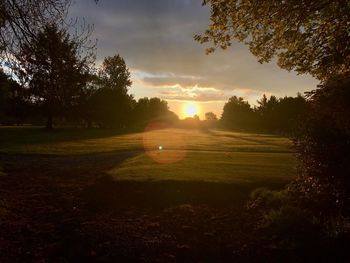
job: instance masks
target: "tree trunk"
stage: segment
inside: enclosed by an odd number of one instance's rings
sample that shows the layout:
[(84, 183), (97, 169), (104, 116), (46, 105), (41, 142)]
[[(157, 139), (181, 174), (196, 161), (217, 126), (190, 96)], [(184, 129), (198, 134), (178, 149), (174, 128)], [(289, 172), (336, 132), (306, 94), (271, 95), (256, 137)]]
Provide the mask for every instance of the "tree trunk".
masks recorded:
[(52, 130), (53, 128), (53, 118), (51, 110), (48, 110), (47, 123), (46, 127), (48, 130)]
[(90, 129), (92, 128), (92, 122), (89, 118), (86, 122), (87, 122), (87, 128)]

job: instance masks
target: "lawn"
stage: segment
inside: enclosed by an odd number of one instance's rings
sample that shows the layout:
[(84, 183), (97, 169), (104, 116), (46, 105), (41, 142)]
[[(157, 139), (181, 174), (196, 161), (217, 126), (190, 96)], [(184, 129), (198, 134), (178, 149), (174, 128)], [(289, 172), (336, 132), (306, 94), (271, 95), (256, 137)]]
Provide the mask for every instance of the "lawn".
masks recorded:
[(72, 155), (87, 154), (107, 152), (122, 150), (141, 149), (140, 134), (136, 133), (123, 134), (120, 132), (114, 130), (92, 129), (70, 129), (66, 128), (58, 129), (49, 132), (40, 127), (0, 127), (0, 152), (4, 153), (21, 154), (38, 154), (61, 155)]
[(37, 154), (71, 156), (106, 153), (119, 151), (124, 152), (135, 152), (134, 156), (128, 159), (105, 172), (117, 180), (157, 181), (166, 180), (201, 181), (232, 183), (252, 183), (264, 181), (285, 182), (291, 180), (295, 173), (296, 160), (291, 149), (290, 140), (276, 136), (263, 134), (241, 133), (216, 130), (212, 131), (204, 130), (164, 129), (145, 132), (138, 132), (122, 134), (112, 130), (59, 129), (52, 132), (48, 132), (36, 127), (19, 127), (11, 128), (1, 127), (0, 132), (0, 140), (1, 152), (16, 154)]
[(1, 127), (0, 132), (0, 164), (8, 176), (0, 176), (0, 252), (0, 262), (16, 262), (19, 257), (29, 262), (117, 262), (121, 261), (190, 262), (196, 261), (205, 262), (235, 261), (237, 258), (264, 250), (265, 241), (252, 225), (254, 217), (246, 208), (246, 203), (252, 191), (258, 187), (280, 189), (295, 176), (296, 161), (288, 139), (270, 135), (219, 131), (168, 129), (123, 134), (112, 130), (58, 129), (50, 133), (38, 127)]

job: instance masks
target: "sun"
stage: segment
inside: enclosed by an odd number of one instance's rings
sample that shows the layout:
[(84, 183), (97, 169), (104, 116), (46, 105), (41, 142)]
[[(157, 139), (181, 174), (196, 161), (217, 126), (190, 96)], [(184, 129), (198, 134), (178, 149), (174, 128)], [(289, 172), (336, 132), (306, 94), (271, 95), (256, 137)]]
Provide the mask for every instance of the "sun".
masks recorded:
[(195, 115), (199, 115), (200, 109), (199, 110), (199, 105), (195, 102), (187, 102), (183, 107), (183, 114), (185, 118), (189, 117), (193, 117)]

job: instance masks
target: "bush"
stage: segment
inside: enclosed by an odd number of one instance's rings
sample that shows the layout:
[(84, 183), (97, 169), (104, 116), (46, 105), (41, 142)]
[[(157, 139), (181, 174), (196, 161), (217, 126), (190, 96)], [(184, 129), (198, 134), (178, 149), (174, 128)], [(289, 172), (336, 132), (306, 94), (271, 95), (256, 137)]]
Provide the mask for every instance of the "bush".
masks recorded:
[(299, 205), (310, 210), (325, 220), (343, 215), (348, 217), (350, 213), (350, 145), (350, 76), (338, 76), (322, 84), (315, 90), (308, 94), (311, 105), (311, 112), (310, 116), (294, 140), (300, 162), (299, 177), (289, 188), (293, 198), (298, 200)]
[(304, 206), (300, 206), (299, 199), (295, 198), (294, 193), (288, 188), (281, 191), (274, 191), (263, 188), (255, 189), (251, 194), (251, 198), (248, 204), (248, 208), (252, 216), (256, 221), (256, 226), (266, 246), (272, 246), (281, 250), (308, 250), (323, 247), (327, 247), (330, 243), (334, 243), (341, 232), (339, 228), (339, 219), (325, 221), (311, 210)]

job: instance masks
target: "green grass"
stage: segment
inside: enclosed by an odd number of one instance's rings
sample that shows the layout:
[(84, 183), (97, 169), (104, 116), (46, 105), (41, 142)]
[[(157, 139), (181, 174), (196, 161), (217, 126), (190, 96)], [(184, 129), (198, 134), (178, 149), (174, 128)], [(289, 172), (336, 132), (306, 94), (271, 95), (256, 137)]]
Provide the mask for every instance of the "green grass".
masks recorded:
[[(243, 183), (274, 182), (285, 183), (291, 180), (295, 175), (296, 160), (291, 150), (289, 139), (268, 135), (226, 132), (220, 131), (205, 132), (197, 130), (190, 130), (168, 129), (155, 131), (145, 137), (148, 142), (148, 151), (125, 161), (122, 165), (118, 165), (109, 172), (116, 180), (135, 180), (140, 181), (144, 180), (155, 181), (168, 180)], [(162, 150), (158, 150), (158, 146), (162, 145)]]
[[(50, 154), (65, 155), (86, 154), (108, 152), (122, 150), (142, 150), (145, 133), (140, 132), (136, 133), (121, 134), (114, 130), (84, 129), (59, 129), (49, 132), (39, 127), (0, 127), (0, 152), (13, 153), (23, 153)], [(182, 145), (177, 145), (171, 141), (180, 138), (185, 146), (187, 150), (220, 151), (241, 151), (264, 152), (290, 152), (290, 141), (287, 139), (269, 135), (265, 135), (216, 131), (210, 133), (197, 130), (167, 129), (152, 132), (147, 138), (151, 140), (155, 145), (159, 144), (170, 145), (171, 149), (177, 149)]]
[[(0, 132), (0, 151), (5, 153), (71, 155), (88, 154), (119, 151), (135, 151), (136, 155), (107, 172), (117, 180), (157, 181), (164, 180), (204, 181), (212, 182), (247, 183), (264, 181), (287, 182), (295, 175), (296, 160), (291, 149), (291, 142), (286, 138), (270, 135), (221, 131), (217, 130), (213, 131), (187, 130), (181, 129), (168, 129), (145, 132), (122, 134), (112, 130), (61, 129), (49, 132), (37, 127), (11, 128), (1, 127)], [(158, 150), (161, 145), (163, 150)], [(143, 151), (146, 146), (147, 152)]]
[(145, 154), (139, 155), (126, 161), (120, 166), (116, 167), (109, 172), (116, 180), (147, 180), (154, 181), (169, 180), (192, 181), (220, 182), (231, 183), (241, 183), (274, 182), (278, 181), (282, 183), (291, 180), (295, 173), (294, 168), (296, 164), (295, 159), (292, 154), (284, 153), (265, 153), (243, 152), (234, 152), (227, 154), (220, 152), (200, 152), (192, 151), (187, 153), (186, 157), (181, 161), (171, 164), (160, 164), (152, 160)]

